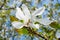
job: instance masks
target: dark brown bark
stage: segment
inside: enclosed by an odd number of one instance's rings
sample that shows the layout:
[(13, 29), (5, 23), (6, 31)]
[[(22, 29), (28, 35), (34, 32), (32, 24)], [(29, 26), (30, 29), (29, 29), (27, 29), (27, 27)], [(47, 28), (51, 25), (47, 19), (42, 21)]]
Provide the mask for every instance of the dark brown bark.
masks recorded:
[(57, 39), (60, 40), (60, 38)]

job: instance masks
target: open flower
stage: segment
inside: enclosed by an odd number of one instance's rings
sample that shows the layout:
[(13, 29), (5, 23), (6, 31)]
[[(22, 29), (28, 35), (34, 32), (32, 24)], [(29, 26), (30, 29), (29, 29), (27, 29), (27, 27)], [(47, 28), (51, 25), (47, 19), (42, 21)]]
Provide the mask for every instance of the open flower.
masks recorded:
[[(14, 22), (12, 22), (12, 25), (15, 28), (19, 29), (22, 28), (23, 26), (29, 27), (30, 26), (34, 28), (36, 28), (39, 29), (39, 24), (34, 24), (34, 22), (36, 20), (36, 17), (37, 15), (42, 15), (45, 9), (45, 7), (42, 7), (38, 9), (32, 13), (30, 13), (30, 11), (28, 10), (28, 7), (24, 3), (21, 8), (18, 7), (16, 8), (16, 14), (15, 15), (16, 15), (16, 18), (18, 18), (20, 21), (22, 21), (22, 22), (14, 21)], [(39, 23), (41, 23), (41, 24), (46, 25), (47, 24), (47, 25), (50, 24), (50, 20), (49, 19), (46, 20), (46, 19), (41, 19), (39, 20)], [(23, 8), (21, 9), (21, 8)], [(35, 19), (35, 20), (34, 19)], [(38, 20), (38, 19), (37, 19)], [(48, 20), (48, 21), (47, 21)]]

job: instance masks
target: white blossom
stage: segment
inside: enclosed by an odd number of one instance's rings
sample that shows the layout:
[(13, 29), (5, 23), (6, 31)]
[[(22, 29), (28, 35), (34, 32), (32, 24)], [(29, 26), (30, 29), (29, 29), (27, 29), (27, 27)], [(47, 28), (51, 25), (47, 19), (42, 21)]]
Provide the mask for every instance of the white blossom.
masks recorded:
[[(12, 22), (12, 26), (13, 26), (18, 29), (22, 28), (23, 26), (27, 26), (28, 27), (28, 26), (32, 26), (33, 28), (36, 28), (39, 29), (39, 24), (34, 24), (34, 20), (33, 19), (37, 20), (35, 19), (37, 15), (42, 15), (45, 9), (45, 7), (42, 7), (38, 9), (32, 13), (30, 13), (29, 9), (28, 8), (24, 3), (21, 8), (18, 7), (16, 8), (16, 14), (15, 15), (16, 15), (16, 18), (18, 18), (19, 20), (23, 20), (25, 22), (21, 23), (21, 22), (15, 21), (15, 22)], [(51, 22), (49, 19), (41, 19), (39, 20), (39, 23), (43, 24), (43, 25), (49, 25)], [(22, 9), (21, 9), (22, 8)], [(37, 19), (38, 20), (38, 19)]]

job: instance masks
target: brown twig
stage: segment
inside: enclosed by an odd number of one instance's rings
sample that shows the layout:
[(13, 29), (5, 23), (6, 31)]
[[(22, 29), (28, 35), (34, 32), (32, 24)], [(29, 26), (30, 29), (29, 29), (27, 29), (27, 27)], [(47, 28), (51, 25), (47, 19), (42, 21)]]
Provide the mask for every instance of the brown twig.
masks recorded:
[(3, 3), (0, 7), (1, 10), (4, 5)]
[(48, 40), (48, 39), (42, 36), (38, 33), (30, 28), (31, 27), (25, 27), (24, 25), (24, 29), (25, 28), (30, 32), (28, 33), (33, 33), (33, 34), (42, 38), (46, 40)]
[(4, 2), (0, 7), (1, 10), (2, 8), (6, 3), (6, 0), (4, 0)]

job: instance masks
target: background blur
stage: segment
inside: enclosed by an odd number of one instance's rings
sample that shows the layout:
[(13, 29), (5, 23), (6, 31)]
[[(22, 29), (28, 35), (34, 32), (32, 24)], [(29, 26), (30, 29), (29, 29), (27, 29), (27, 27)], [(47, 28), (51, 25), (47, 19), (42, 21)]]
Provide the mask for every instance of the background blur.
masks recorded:
[[(11, 24), (11, 21), (14, 20), (15, 20), (15, 14), (16, 12), (15, 7), (18, 7), (16, 6), (21, 7), (22, 4), (26, 4), (31, 12), (35, 10), (35, 8), (39, 8), (45, 6), (46, 8), (44, 12), (41, 16), (41, 18), (45, 18), (49, 17), (51, 21), (52, 20), (53, 20), (57, 21), (52, 23), (48, 26), (41, 25), (39, 30), (35, 30), (34, 28), (34, 30), (38, 32), (42, 35), (45, 35), (43, 36), (49, 38), (49, 40), (59, 40), (60, 36), (60, 0), (0, 0), (0, 40), (43, 40), (45, 39), (35, 36), (34, 37), (31, 33), (30, 35), (27, 30), (23, 28), (24, 29), (20, 29), (19, 35), (16, 31), (16, 29), (15, 31)], [(48, 21), (47, 19), (46, 21)], [(23, 32), (22, 33), (22, 31), (23, 31)]]

